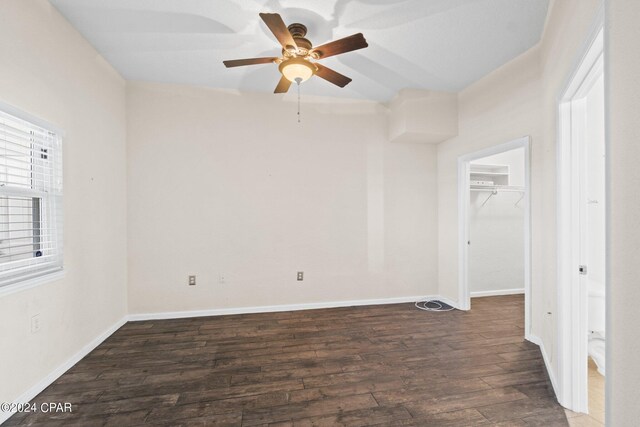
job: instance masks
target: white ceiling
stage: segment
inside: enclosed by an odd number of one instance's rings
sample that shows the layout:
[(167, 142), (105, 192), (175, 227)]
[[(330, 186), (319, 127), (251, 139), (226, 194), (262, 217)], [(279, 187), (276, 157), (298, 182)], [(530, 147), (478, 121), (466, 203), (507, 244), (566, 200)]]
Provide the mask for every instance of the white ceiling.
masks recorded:
[(303, 84), (302, 93), (388, 101), (402, 88), (420, 88), (437, 90), (458, 91), (535, 45), (541, 36), (550, 0), (50, 0), (61, 12), (126, 79), (187, 84), (252, 91), (272, 92), (280, 78), (276, 65), (270, 64), (228, 69), (223, 66), (222, 60), (264, 56), (279, 56), (280, 46), (258, 16), (259, 12), (279, 12), (286, 23), (300, 22), (309, 27), (307, 37), (315, 46), (362, 31), (369, 44), (368, 48), (325, 59), (322, 63), (352, 78), (353, 82), (342, 90), (319, 78), (313, 78)]

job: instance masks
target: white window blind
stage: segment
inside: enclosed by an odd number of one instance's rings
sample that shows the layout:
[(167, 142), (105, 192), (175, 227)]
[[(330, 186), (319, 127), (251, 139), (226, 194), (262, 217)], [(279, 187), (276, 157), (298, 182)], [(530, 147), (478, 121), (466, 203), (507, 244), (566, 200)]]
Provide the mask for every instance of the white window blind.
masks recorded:
[(62, 269), (63, 256), (62, 247), (62, 150), (60, 137), (51, 131), (0, 110), (0, 287), (51, 273)]

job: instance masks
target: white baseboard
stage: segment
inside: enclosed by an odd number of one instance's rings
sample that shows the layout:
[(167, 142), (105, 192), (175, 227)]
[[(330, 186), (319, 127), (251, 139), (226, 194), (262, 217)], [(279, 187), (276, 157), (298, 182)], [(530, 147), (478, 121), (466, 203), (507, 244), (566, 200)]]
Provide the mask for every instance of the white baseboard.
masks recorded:
[(471, 298), (478, 297), (496, 296), (509, 295), (524, 294), (525, 292), (524, 288), (520, 289), (510, 289), (490, 291), (485, 291), (471, 292), (470, 294)]
[(541, 338), (532, 334), (530, 334), (524, 338), (539, 346), (542, 354), (544, 363), (552, 385), (556, 397), (559, 396), (559, 390), (557, 386), (557, 382), (555, 376), (555, 371), (552, 366), (548, 355), (544, 346), (544, 344)]
[(438, 299), (455, 307), (450, 301), (439, 296), (408, 296), (406, 297), (398, 297), (379, 299), (351, 300), (314, 303), (264, 306), (253, 306), (233, 308), (198, 310), (148, 313), (132, 314), (128, 316), (128, 321), (137, 321), (199, 317), (244, 314), (290, 311), (357, 306), (392, 304), (414, 302), (429, 299)]
[[(127, 322), (128, 318), (125, 316), (117, 322), (80, 349), (77, 353), (55, 369), (40, 381), (25, 392), (13, 402), (17, 404), (29, 402), (61, 376), (104, 341)], [(0, 423), (1, 425), (15, 413), (9, 412), (0, 412)]]

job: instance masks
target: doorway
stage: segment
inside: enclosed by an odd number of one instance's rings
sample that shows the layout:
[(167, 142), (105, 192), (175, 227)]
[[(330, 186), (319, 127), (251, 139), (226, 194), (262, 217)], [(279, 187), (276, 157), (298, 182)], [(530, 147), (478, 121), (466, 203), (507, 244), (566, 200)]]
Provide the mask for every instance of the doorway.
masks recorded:
[(558, 186), (558, 361), (559, 384), (558, 397), (561, 404), (575, 412), (587, 413), (600, 422), (604, 422), (604, 389), (606, 333), (605, 329), (606, 249), (605, 187), (604, 78), (604, 54), (603, 31), (600, 27), (592, 39), (561, 97), (559, 104)]
[[(525, 318), (524, 323), (525, 338), (530, 338), (530, 283), (531, 261), (530, 166), (530, 138), (527, 136), (463, 156), (458, 159), (458, 197), (459, 215), (458, 219), (459, 237), (459, 309), (470, 310), (473, 285), (473, 296), (485, 296), (524, 293)], [(505, 268), (501, 263), (506, 259), (494, 259), (486, 251), (491, 244), (491, 234), (500, 224), (510, 226), (501, 236), (497, 236), (501, 241), (493, 241), (493, 247), (498, 243), (503, 252), (519, 245), (520, 265), (513, 268)], [(498, 287), (494, 276), (493, 285), (487, 285), (486, 278), (491, 275), (491, 270), (500, 270), (499, 274), (503, 279)], [(485, 240), (482, 244), (477, 240), (474, 246), (474, 238)], [(503, 258), (508, 254), (502, 253)]]

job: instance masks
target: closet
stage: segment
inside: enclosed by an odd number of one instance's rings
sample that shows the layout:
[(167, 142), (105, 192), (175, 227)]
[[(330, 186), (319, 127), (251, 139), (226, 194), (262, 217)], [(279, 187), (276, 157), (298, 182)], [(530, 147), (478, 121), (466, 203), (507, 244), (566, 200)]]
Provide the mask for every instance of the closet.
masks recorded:
[(520, 148), (495, 155), (472, 161), (470, 167), (469, 251), (469, 286), (472, 297), (524, 293), (524, 237), (525, 217), (524, 213), (525, 177), (524, 149)]

